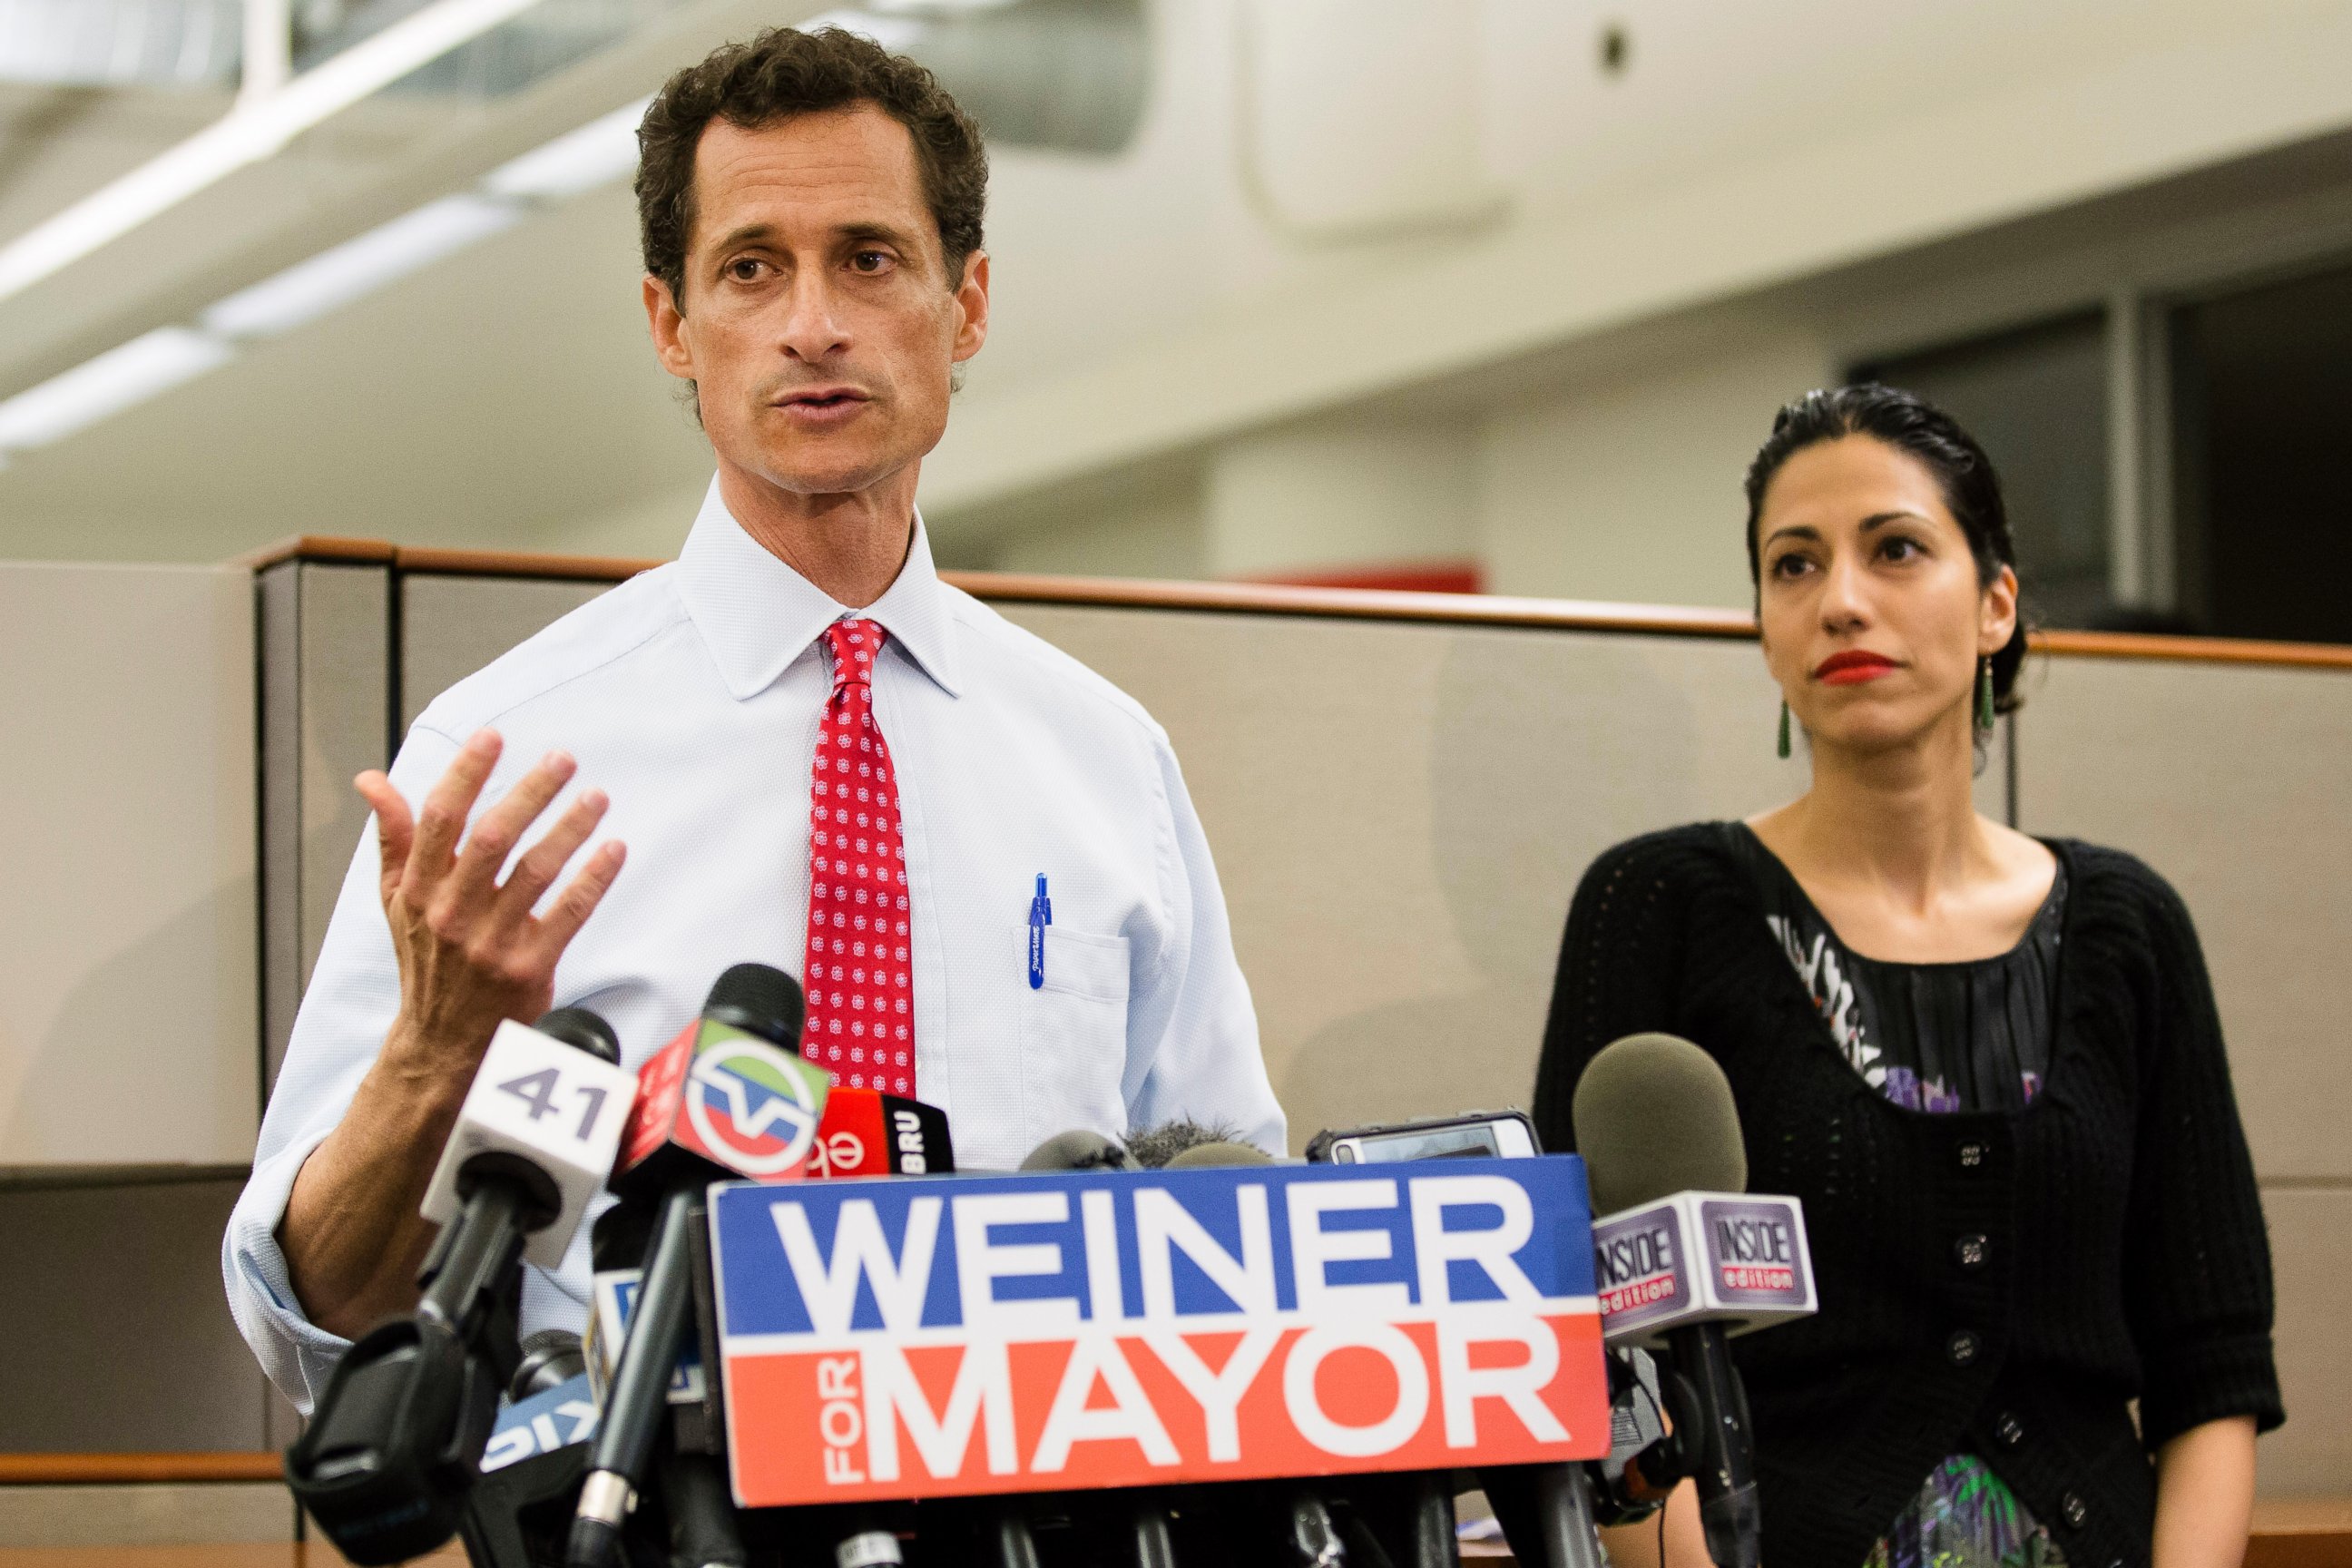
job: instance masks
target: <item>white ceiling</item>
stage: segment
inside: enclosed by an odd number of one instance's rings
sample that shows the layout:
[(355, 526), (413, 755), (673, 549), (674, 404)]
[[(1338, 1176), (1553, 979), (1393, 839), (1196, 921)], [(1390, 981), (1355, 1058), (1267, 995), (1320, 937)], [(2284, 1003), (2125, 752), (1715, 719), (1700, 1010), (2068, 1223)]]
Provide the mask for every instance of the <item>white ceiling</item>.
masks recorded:
[[(991, 201), (997, 321), (926, 483), (926, 503), (946, 516), (1047, 484), (1147, 461), (1251, 427), (1495, 363), (1530, 350), (2352, 124), (2352, 12), (2319, 1), (1994, 0), (1923, 7), (1812, 0), (1761, 8), (1730, 0), (1485, 0), (1456, 38), (1427, 27), (1429, 7), (1468, 16), (1453, 0), (1348, 0), (1347, 13), (1459, 52), (1476, 102), (1328, 99), (1315, 121), (1271, 135), (1251, 86), (1315, 65), (1263, 52), (1301, 47), (1251, 26), (1255, 6), (1303, 0), (1160, 0), (1151, 100), (1136, 142), (1115, 160), (1001, 151)], [(566, 540), (609, 516), (677, 508), (707, 474), (707, 455), (643, 343), (631, 199), (612, 188), (554, 209), (190, 384), (0, 470), (0, 555), (215, 558), (295, 531), (498, 546)], [(708, 0), (670, 28), (507, 105), (421, 125), (404, 107), (362, 115), (0, 310), (0, 394), (5, 394), (477, 176), (494, 163), (647, 89), (665, 69), (780, 8)], [(5, 132), (49, 110), (19, 94), (0, 101), (0, 233), (8, 233), (200, 121), (211, 105), (102, 100), (38, 138)], [(1388, 233), (1322, 232), (1300, 202), (1407, 114), (1428, 117), (1475, 166), (1423, 171), (1365, 199), (1393, 213)], [(1605, 76), (1595, 44), (1611, 21), (1628, 28), (1631, 68)], [(1448, 178), (1498, 197), (1490, 216), (1444, 213)]]

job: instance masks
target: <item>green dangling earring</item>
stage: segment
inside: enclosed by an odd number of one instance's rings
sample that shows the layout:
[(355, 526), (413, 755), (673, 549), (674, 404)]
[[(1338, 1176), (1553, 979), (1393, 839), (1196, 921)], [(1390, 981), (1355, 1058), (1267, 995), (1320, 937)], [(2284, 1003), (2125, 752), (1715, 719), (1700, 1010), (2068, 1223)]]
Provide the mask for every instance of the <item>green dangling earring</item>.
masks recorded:
[(1778, 733), (1777, 755), (1783, 760), (1789, 759), (1791, 753), (1790, 716), (1789, 708), (1784, 699), (1780, 708)]
[(1979, 678), (1977, 687), (1975, 716), (1975, 725), (1981, 731), (1991, 731), (1995, 723), (1995, 708), (1994, 687), (1990, 656), (1980, 658)]

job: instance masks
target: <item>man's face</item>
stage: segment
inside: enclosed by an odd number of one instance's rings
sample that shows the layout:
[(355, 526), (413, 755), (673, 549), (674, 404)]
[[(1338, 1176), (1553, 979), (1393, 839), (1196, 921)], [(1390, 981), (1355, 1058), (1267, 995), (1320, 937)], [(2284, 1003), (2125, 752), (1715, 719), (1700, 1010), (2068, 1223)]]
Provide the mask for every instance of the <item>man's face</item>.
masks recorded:
[(944, 433), (952, 367), (979, 351), (987, 327), (987, 258), (976, 251), (950, 280), (908, 130), (877, 106), (864, 104), (795, 117), (751, 131), (718, 119), (703, 132), (696, 153), (694, 216), (681, 302), (651, 276), (643, 284), (657, 353), (670, 374), (696, 380), (703, 426), (721, 460), (791, 493), (829, 495), (868, 489), (917, 463)]

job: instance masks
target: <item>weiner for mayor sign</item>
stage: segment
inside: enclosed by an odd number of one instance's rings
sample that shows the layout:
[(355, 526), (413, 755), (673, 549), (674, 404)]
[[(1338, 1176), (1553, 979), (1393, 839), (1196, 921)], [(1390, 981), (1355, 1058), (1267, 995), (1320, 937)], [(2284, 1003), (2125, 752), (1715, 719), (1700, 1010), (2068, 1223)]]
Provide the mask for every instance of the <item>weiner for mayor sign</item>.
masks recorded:
[(1381, 1166), (1274, 1166), (718, 1186), (710, 1206), (733, 1492), (748, 1507), (1600, 1458), (1609, 1447), (1606, 1390), (1584, 1173), (1573, 1155)]

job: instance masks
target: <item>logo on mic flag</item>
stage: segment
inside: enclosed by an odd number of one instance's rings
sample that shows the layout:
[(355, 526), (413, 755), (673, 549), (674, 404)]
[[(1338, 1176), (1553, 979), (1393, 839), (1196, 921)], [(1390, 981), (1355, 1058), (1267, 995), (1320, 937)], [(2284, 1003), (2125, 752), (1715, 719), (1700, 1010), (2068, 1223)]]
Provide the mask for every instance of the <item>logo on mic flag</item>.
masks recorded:
[(730, 1168), (751, 1177), (776, 1176), (797, 1166), (807, 1155), (818, 1124), (824, 1095), (812, 1080), (813, 1070), (767, 1043), (739, 1037), (705, 1047), (693, 1058), (684, 1105), (689, 1123), (712, 1154)]
[(1328, 1166), (1020, 1173), (975, 1182), (908, 1178), (713, 1188), (710, 1214), (733, 1494), (744, 1507), (1543, 1462), (1604, 1455), (1611, 1440), (1583, 1172), (1575, 1157), (1446, 1160), (1380, 1172)]
[(635, 1096), (614, 1171), (616, 1184), (668, 1180), (677, 1155), (697, 1156), (746, 1177), (764, 1181), (798, 1178), (811, 1152), (830, 1088), (825, 1071), (738, 1028), (705, 1018), (693, 1024), (646, 1062), (637, 1073)]

